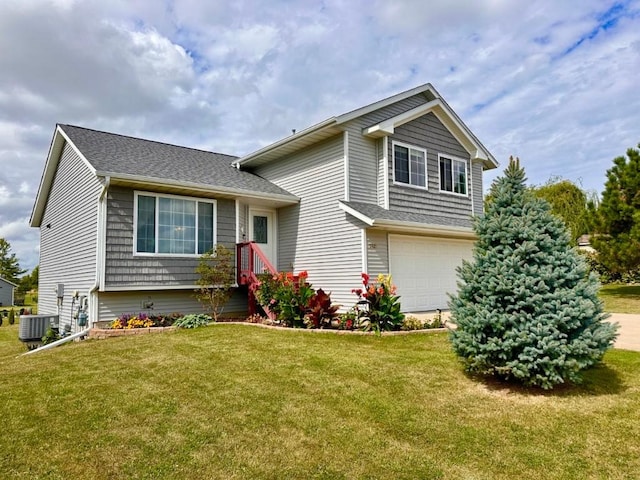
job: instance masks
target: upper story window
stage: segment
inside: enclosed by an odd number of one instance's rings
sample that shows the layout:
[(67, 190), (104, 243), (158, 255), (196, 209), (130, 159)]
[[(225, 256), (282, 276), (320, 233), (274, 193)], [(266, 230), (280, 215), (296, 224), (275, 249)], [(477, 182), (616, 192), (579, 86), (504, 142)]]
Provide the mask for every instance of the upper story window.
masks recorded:
[(426, 177), (426, 150), (416, 147), (399, 143), (393, 142), (393, 154), (394, 176), (394, 182), (401, 183), (422, 188), (427, 188)]
[(134, 252), (140, 254), (189, 255), (197, 255), (202, 254), (213, 248), (216, 241), (216, 204), (215, 200), (195, 199), (193, 198), (135, 192), (134, 238)]
[(454, 193), (462, 195), (467, 195), (467, 161), (439, 155), (440, 189), (441, 191)]

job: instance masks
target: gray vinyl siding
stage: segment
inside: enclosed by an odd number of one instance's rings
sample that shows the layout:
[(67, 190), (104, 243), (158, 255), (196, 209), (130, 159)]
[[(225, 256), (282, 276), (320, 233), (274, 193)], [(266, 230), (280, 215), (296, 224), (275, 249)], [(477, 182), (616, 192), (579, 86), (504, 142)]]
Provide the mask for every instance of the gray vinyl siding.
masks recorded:
[[(63, 149), (51, 188), (40, 227), (40, 245), (38, 314), (60, 314), (60, 329), (71, 322), (71, 308), (73, 291), (78, 290), (80, 295), (87, 295), (96, 282), (96, 260), (98, 201), (101, 190), (101, 184), (83, 161), (67, 143)], [(61, 307), (58, 313), (56, 290), (56, 284), (64, 284), (64, 295)]]
[(422, 94), (418, 94), (404, 100), (362, 116), (348, 123), (345, 128), (349, 133), (349, 181), (350, 201), (378, 204), (378, 165), (377, 140), (367, 137), (362, 134), (363, 129), (387, 119), (405, 112), (428, 102), (427, 98)]
[(278, 269), (299, 272), (307, 269), (312, 286), (331, 292), (333, 301), (348, 308), (356, 299), (350, 291), (359, 285), (362, 268), (362, 247), (361, 226), (339, 208), (338, 203), (344, 196), (344, 168), (343, 135), (338, 135), (279, 160), (260, 167), (254, 172), (301, 198), (300, 204), (278, 209)]
[[(123, 314), (131, 314), (144, 313), (151, 315), (178, 313), (187, 314), (204, 312), (203, 306), (194, 298), (194, 290), (189, 289), (185, 290), (161, 290), (126, 292), (100, 292), (99, 297), (99, 317), (102, 322), (112, 320)], [(247, 297), (246, 292), (236, 289), (231, 299), (225, 306), (222, 312), (222, 316), (247, 316)], [(142, 308), (144, 303), (152, 302), (154, 306), (150, 309)]]
[[(467, 172), (468, 192), (475, 191), (469, 183), (471, 178), (470, 171), (470, 156), (432, 112), (396, 128), (394, 134), (389, 139), (389, 198), (390, 210), (427, 214), (432, 215), (436, 224), (471, 227), (471, 197), (440, 192), (439, 185), (439, 165), (438, 154), (450, 155), (467, 161)], [(393, 183), (393, 141), (427, 149), (427, 190), (405, 186)], [(474, 181), (476, 176), (474, 171)]]
[(14, 298), (13, 292), (15, 287), (3, 279), (0, 279), (0, 306), (7, 307), (5, 306), (10, 306), (13, 304)]
[(375, 277), (380, 274), (389, 274), (388, 248), (388, 232), (380, 230), (368, 229), (367, 232), (367, 272), (370, 276)]
[(483, 170), (481, 162), (476, 162), (472, 164), (472, 189), (473, 201), (474, 215), (480, 216), (484, 213), (483, 204), (484, 199), (483, 196)]
[[(154, 256), (137, 256), (133, 254), (134, 190), (122, 187), (111, 187), (107, 195), (107, 220), (105, 252), (105, 289), (138, 286), (142, 287), (157, 286), (194, 286), (197, 279), (195, 271), (198, 264), (198, 258)], [(227, 199), (216, 199), (217, 241), (233, 251), (235, 256), (235, 201)]]

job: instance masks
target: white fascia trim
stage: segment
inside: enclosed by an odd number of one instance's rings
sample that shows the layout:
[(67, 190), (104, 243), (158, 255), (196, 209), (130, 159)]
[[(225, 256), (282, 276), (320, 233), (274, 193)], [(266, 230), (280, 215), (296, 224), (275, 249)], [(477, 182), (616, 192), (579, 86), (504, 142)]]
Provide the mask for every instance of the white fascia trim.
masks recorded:
[(97, 171), (86, 158), (82, 153), (69, 138), (62, 128), (58, 124), (57, 129), (64, 138), (68, 144), (72, 147), (74, 151), (82, 160), (85, 164), (88, 169), (95, 175), (97, 175)]
[(346, 201), (350, 200), (349, 175), (349, 133), (345, 129), (343, 136), (344, 163), (344, 197)]
[(362, 134), (373, 138), (384, 136), (391, 135), (395, 132), (395, 128), (431, 112), (436, 116), (472, 157), (472, 160), (480, 160), (493, 166), (497, 166), (489, 152), (481, 145), (477, 142), (467, 127), (458, 118), (448, 105), (439, 98), (434, 99), (436, 100), (431, 101), (364, 129)]
[[(116, 292), (123, 291), (121, 292), (140, 291), (148, 291), (179, 290), (195, 290), (201, 287), (198, 285), (172, 285), (160, 284), (158, 285), (132, 286), (108, 286), (100, 291), (107, 292)], [(237, 283), (230, 286), (233, 288), (237, 288), (238, 287)]]
[(301, 131), (284, 138), (274, 143), (268, 145), (241, 158), (232, 163), (239, 168), (239, 167), (248, 163), (255, 158), (289, 143), (294, 142), (308, 135), (324, 129), (333, 125), (336, 123), (336, 118), (333, 117), (311, 126)]
[(45, 164), (38, 191), (29, 223), (31, 227), (40, 227), (46, 203), (64, 147), (65, 143), (68, 143), (90, 171), (96, 176), (96, 170), (87, 160), (64, 132), (59, 124), (57, 125), (54, 133)]
[(344, 123), (377, 110), (388, 106), (417, 94), (426, 92), (430, 90), (435, 97), (439, 97), (439, 94), (435, 90), (430, 83), (426, 83), (387, 98), (341, 115), (336, 118), (338, 124)]
[(339, 201), (338, 204), (341, 209), (347, 213), (360, 220), (364, 223), (370, 226), (374, 226), (374, 220), (370, 218), (358, 211), (350, 207)]
[(404, 232), (419, 233), (430, 235), (473, 239), (477, 238), (472, 228), (466, 227), (444, 226), (429, 224), (428, 225), (414, 222), (387, 220), (376, 220), (373, 226), (392, 231), (392, 230)]
[(234, 195), (259, 200), (275, 200), (292, 205), (300, 202), (300, 198), (294, 195), (270, 194), (266, 193), (260, 194), (246, 190), (227, 187), (214, 186), (185, 182), (177, 182), (169, 180), (162, 180), (154, 181), (149, 177), (134, 175), (120, 174), (108, 172), (95, 172), (99, 176), (110, 176), (112, 181), (137, 182), (142, 182), (146, 185), (161, 186), (188, 189), (209, 194), (221, 194)]
[(437, 99), (414, 108), (396, 116), (383, 121), (370, 127), (363, 129), (363, 134), (374, 137), (378, 137), (393, 134), (395, 128), (422, 116), (431, 111), (437, 106), (441, 104), (441, 100)]

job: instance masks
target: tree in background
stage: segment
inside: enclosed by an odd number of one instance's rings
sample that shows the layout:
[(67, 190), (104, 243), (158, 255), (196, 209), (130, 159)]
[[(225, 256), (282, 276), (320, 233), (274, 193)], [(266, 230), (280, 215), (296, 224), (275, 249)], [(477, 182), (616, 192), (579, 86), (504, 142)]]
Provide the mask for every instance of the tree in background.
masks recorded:
[(477, 218), (474, 228), (478, 238), (471, 262), (465, 261), (458, 270), (458, 293), (450, 299), (451, 317), (458, 328), (451, 333), (453, 348), (469, 372), (497, 377), (547, 389), (567, 381), (580, 382), (580, 371), (597, 363), (616, 338), (615, 327), (608, 323), (597, 295), (599, 285), (596, 275), (588, 273), (584, 260), (570, 244), (568, 231), (560, 219), (550, 213), (550, 206), (544, 201), (535, 197), (525, 185), (525, 173), (518, 160), (511, 159), (503, 177), (498, 178), (491, 187), (493, 197), (484, 216)]
[(21, 277), (18, 288), (19, 292), (24, 294), (30, 291), (38, 288), (39, 272), (39, 266), (36, 266), (30, 274), (26, 274)]
[(561, 218), (569, 230), (571, 235), (571, 239), (574, 245), (580, 236), (589, 233), (590, 221), (590, 205), (595, 204), (596, 199), (589, 199), (587, 195), (582, 189), (572, 182), (568, 180), (559, 178), (552, 178), (545, 184), (538, 187), (533, 187), (532, 191), (536, 196), (545, 200), (551, 205), (551, 213)]
[(607, 179), (601, 202), (596, 213), (595, 234), (591, 242), (598, 253), (598, 261), (614, 274), (620, 276), (631, 274), (640, 268), (640, 149), (640, 143), (637, 149), (630, 148), (626, 151), (627, 156), (620, 156), (613, 160), (614, 165), (607, 172)]
[(19, 284), (19, 277), (27, 271), (20, 268), (19, 262), (14, 253), (11, 253), (11, 246), (4, 238), (0, 238), (0, 276), (9, 281), (15, 284)]

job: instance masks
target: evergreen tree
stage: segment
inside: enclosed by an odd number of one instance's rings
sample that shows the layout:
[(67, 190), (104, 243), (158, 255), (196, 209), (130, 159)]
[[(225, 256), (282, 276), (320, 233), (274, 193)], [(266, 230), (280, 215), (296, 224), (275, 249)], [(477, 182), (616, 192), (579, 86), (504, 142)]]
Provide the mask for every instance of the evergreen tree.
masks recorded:
[(597, 363), (616, 338), (615, 326), (603, 321), (607, 317), (597, 296), (598, 281), (594, 274), (588, 274), (584, 260), (569, 244), (569, 235), (561, 220), (550, 213), (550, 206), (543, 200), (535, 197), (525, 186), (525, 174), (518, 161), (511, 159), (503, 177), (497, 178), (492, 187), (493, 198), (484, 216), (477, 219), (474, 227), (478, 237), (471, 262), (465, 261), (458, 270), (458, 293), (450, 300), (451, 316), (458, 328), (452, 332), (453, 348), (469, 372), (516, 380), (524, 384), (548, 389), (565, 381), (580, 382), (580, 371)]
[(597, 233), (594, 237), (592, 243), (598, 253), (598, 260), (615, 276), (620, 276), (631, 273), (640, 269), (640, 150), (631, 148), (627, 150), (627, 159), (623, 156), (613, 159), (614, 166), (607, 171), (607, 179), (602, 197), (602, 201), (597, 211)]
[(15, 255), (15, 253), (10, 253), (11, 247), (9, 243), (4, 238), (0, 238), (0, 276), (9, 281), (15, 284), (19, 284), (19, 277), (27, 271), (20, 268), (18, 260)]

